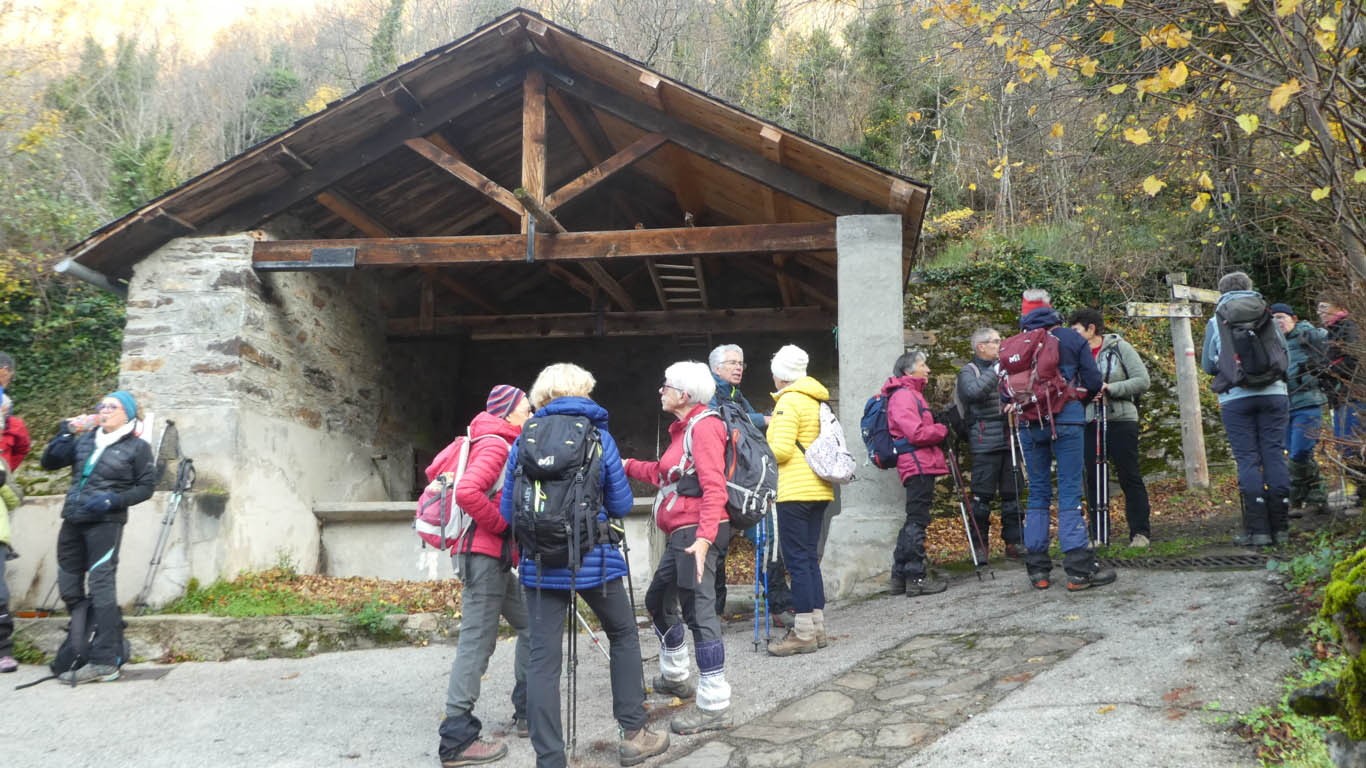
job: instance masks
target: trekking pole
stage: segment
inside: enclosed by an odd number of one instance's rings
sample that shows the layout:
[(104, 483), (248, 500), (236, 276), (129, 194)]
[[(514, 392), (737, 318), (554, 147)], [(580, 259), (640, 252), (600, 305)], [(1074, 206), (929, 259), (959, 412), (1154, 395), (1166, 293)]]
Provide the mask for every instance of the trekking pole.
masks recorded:
[(760, 648), (759, 630), (761, 613), (765, 626), (765, 641), (770, 635), (769, 624), (771, 617), (769, 616), (767, 566), (766, 550), (768, 546), (767, 535), (768, 519), (766, 515), (757, 525), (755, 539), (755, 573), (754, 588), (753, 643), (756, 653)]
[(606, 648), (602, 644), (598, 636), (587, 622), (575, 604), (574, 613), (578, 623), (588, 635), (592, 644), (610, 661), (610, 654)]
[[(638, 621), (637, 606), (634, 594), (634, 588), (629, 555), (629, 544), (626, 534), (623, 520), (619, 519), (614, 521), (610, 517), (607, 522), (609, 533), (609, 543), (611, 532), (619, 535), (622, 546), (623, 558), (625, 562), (628, 597), (630, 603), (633, 627), (638, 631)], [(642, 685), (642, 692), (646, 692), (644, 668), (644, 661), (643, 656), (640, 661), (642, 673), (641, 677)], [(651, 522), (653, 523), (655, 519), (652, 511)], [(597, 642), (596, 637), (593, 642)]]
[(196, 478), (192, 460), (183, 457), (180, 462), (173, 492), (164, 514), (159, 534), (143, 585), (134, 602), (136, 615), (143, 615), (148, 607), (147, 600), (153, 587), (159, 566), (170, 538), (170, 534), (184, 494), (190, 490)]
[(1108, 406), (1103, 400), (1100, 406), (1101, 413), (1098, 423), (1098, 439), (1097, 443), (1098, 465), (1098, 473), (1097, 494), (1100, 511), (1098, 534), (1102, 545), (1109, 546), (1109, 530), (1110, 500), (1108, 484)]
[(945, 447), (951, 476), (955, 487), (959, 507), (969, 545), (970, 554), (979, 582), (982, 578), (982, 569), (986, 568), (994, 581), (994, 570), (990, 568), (989, 563), (979, 560), (977, 549), (973, 544), (973, 531), (977, 533), (977, 539), (984, 547), (989, 546), (975, 518), (969, 514), (970, 498), (955, 451), (950, 443)]
[(571, 613), (566, 622), (568, 633), (568, 653), (566, 697), (567, 740), (569, 753), (572, 758), (576, 752), (577, 696), (577, 628), (574, 624), (574, 616), (578, 614), (577, 602), (578, 598), (576, 590), (571, 589), (569, 595)]

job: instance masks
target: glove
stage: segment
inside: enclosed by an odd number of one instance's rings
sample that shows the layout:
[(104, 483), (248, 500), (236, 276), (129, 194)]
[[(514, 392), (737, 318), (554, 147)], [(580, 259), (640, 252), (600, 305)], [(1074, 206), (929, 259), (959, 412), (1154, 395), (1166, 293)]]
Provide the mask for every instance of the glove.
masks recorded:
[(82, 518), (94, 518), (113, 511), (121, 506), (120, 499), (117, 494), (110, 492), (102, 492), (93, 495), (82, 504)]

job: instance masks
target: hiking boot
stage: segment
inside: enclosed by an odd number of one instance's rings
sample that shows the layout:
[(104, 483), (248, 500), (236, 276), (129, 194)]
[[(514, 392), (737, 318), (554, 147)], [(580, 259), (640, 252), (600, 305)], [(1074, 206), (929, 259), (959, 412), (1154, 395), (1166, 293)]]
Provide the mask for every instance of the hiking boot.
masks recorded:
[(650, 730), (647, 726), (635, 731), (629, 732), (624, 732), (618, 746), (619, 760), (621, 766), (632, 766), (642, 763), (650, 758), (664, 753), (669, 747), (669, 737), (667, 733), (661, 733)]
[(1025, 554), (1025, 550), (1021, 544), (1013, 544), (1007, 543), (1005, 546), (1005, 558), (1009, 560), (1022, 560)]
[(680, 699), (692, 699), (696, 693), (696, 681), (692, 676), (678, 681), (671, 681), (661, 675), (654, 677), (652, 687), (655, 693), (674, 696)]
[[(1274, 545), (1279, 546), (1290, 544), (1290, 532), (1288, 531), (1279, 531), (1273, 532), (1272, 537)], [(4, 671), (1, 667), (0, 671)]]
[(77, 669), (63, 673), (57, 677), (60, 681), (73, 684), (79, 684), (95, 682), (111, 682), (117, 680), (120, 675), (119, 667), (112, 665), (88, 664)]
[(7, 656), (0, 657), (0, 673), (12, 673), (17, 671), (19, 666), (16, 660), (11, 656), (5, 655)]
[(518, 738), (529, 738), (530, 733), (529, 722), (526, 717), (514, 717), (512, 723), (512, 730)]
[(1029, 577), (1031, 585), (1037, 590), (1044, 590), (1049, 589), (1051, 585), (1050, 574), (1046, 572), (1030, 572)]
[(776, 642), (770, 641), (767, 647), (768, 654), (781, 657), (815, 652), (819, 648), (817, 640), (813, 634), (809, 639), (804, 640), (797, 636), (796, 629), (790, 629), (780, 641)]
[(1129, 544), (1130, 548), (1145, 549), (1150, 546), (1150, 539), (1146, 536), (1142, 534), (1136, 534), (1130, 540)]
[(906, 595), (912, 597), (942, 593), (947, 589), (947, 583), (929, 576), (921, 577), (923, 578), (907, 580)]
[(889, 580), (886, 593), (892, 595), (901, 595), (905, 593), (906, 585), (904, 578), (893, 576)]
[(1255, 547), (1267, 547), (1274, 545), (1274, 540), (1270, 534), (1253, 534), (1248, 537), (1248, 545)]
[(670, 725), (672, 732), (681, 735), (688, 735), (711, 730), (723, 730), (731, 727), (732, 722), (728, 707), (718, 710), (705, 710), (694, 706), (683, 713), (672, 718)]
[(816, 629), (815, 634), (817, 647), (822, 649), (827, 647), (829, 643), (828, 634), (822, 625)]
[(459, 766), (476, 765), (494, 762), (503, 758), (509, 752), (506, 743), (481, 739), (477, 739), (458, 754), (449, 758), (442, 758), (442, 768), (455, 768)]
[(1067, 590), (1071, 592), (1082, 591), (1094, 587), (1103, 586), (1113, 583), (1118, 576), (1113, 568), (1099, 568), (1086, 575), (1068, 575)]

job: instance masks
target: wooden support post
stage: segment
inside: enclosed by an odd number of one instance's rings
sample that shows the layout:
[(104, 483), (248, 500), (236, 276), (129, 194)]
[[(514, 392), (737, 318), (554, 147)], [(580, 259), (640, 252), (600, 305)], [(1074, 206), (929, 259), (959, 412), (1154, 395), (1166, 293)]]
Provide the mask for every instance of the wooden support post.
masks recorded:
[[(1178, 397), (1182, 430), (1182, 442), (1187, 488), (1208, 488), (1210, 484), (1199, 395), (1199, 379), (1197, 371), (1197, 360), (1189, 317), (1172, 317), (1171, 322), (1171, 331), (1176, 367)], [(1169, 285), (1184, 284), (1186, 275), (1182, 273), (1173, 273), (1165, 276)]]
[[(537, 204), (543, 203), (545, 196), (546, 156), (546, 119), (545, 78), (541, 71), (533, 69), (527, 72), (523, 90), (522, 161), (521, 186)], [(524, 218), (522, 231), (527, 232), (526, 222)]]

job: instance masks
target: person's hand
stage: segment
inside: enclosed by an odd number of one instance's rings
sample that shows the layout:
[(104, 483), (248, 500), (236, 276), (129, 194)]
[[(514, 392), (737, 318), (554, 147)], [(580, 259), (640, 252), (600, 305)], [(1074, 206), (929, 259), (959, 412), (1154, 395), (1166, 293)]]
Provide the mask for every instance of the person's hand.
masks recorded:
[(1018, 405), (1013, 402), (1008, 402), (1003, 405), (1002, 412), (1007, 415), (1014, 415), (1018, 410)]
[(102, 492), (93, 495), (82, 504), (82, 512), (87, 516), (93, 517), (109, 513), (120, 506), (120, 500), (117, 494), (110, 492)]
[(707, 540), (702, 538), (698, 538), (688, 547), (683, 552), (693, 555), (695, 561), (696, 567), (697, 584), (701, 584), (703, 580), (705, 570), (706, 558), (711, 543)]
[(92, 414), (81, 414), (66, 419), (68, 430), (75, 435), (79, 435), (93, 428), (97, 422), (97, 417)]

